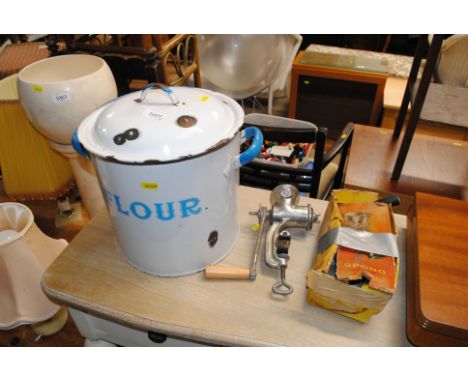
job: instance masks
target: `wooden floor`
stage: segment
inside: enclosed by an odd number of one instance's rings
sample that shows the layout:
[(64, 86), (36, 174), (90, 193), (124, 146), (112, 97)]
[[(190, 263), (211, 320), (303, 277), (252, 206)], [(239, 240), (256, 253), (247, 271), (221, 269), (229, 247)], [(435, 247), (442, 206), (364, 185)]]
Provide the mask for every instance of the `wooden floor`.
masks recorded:
[(67, 323), (63, 329), (54, 335), (47, 337), (38, 337), (38, 335), (33, 332), (30, 325), (22, 325), (12, 330), (0, 331), (0, 347), (8, 347), (12, 346), (17, 347), (79, 347), (84, 346), (85, 339), (81, 336), (73, 321), (69, 315)]

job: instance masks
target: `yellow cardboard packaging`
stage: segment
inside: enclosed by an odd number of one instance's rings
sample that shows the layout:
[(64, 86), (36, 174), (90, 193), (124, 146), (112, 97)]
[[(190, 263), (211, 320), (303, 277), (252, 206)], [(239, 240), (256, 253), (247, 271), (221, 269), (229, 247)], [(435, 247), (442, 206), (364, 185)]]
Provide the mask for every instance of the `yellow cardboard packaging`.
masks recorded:
[[(336, 269), (338, 256), (341, 247), (343, 253), (350, 250), (336, 244), (332, 244), (315, 256), (312, 267), (307, 275), (307, 300), (309, 304), (320, 306), (364, 323), (368, 321), (372, 315), (379, 313), (392, 297), (398, 275), (398, 258), (388, 258), (386, 264), (387, 268), (377, 269), (377, 274), (383, 277), (391, 277), (392, 288), (379, 288), (371, 287), (371, 283), (364, 282), (357, 284), (350, 283), (346, 280), (341, 280), (337, 278)], [(373, 220), (372, 226), (356, 227), (351, 223), (351, 227), (368, 232), (386, 232), (395, 236), (396, 232), (391, 206), (379, 203), (374, 203), (379, 197), (378, 193), (365, 191), (359, 191), (342, 189), (333, 191), (331, 200), (327, 209), (319, 235), (321, 239), (328, 231), (345, 226), (350, 227), (340, 210), (352, 210), (369, 206), (367, 216), (370, 216), (369, 221)], [(356, 255), (373, 258), (372, 254), (356, 251)], [(344, 264), (351, 267), (353, 264)]]

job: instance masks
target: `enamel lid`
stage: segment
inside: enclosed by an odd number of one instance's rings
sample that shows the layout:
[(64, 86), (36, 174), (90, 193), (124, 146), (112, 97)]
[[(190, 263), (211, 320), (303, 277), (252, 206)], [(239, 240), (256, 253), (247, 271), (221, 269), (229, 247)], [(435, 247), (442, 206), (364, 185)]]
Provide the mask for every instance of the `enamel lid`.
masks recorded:
[(128, 94), (106, 104), (85, 118), (78, 129), (78, 140), (86, 150), (98, 156), (110, 158), (121, 162), (138, 163), (157, 161), (162, 162), (178, 160), (202, 154), (233, 138), (243, 124), (244, 112), (237, 102), (224, 95), (204, 89), (184, 87), (150, 88)]

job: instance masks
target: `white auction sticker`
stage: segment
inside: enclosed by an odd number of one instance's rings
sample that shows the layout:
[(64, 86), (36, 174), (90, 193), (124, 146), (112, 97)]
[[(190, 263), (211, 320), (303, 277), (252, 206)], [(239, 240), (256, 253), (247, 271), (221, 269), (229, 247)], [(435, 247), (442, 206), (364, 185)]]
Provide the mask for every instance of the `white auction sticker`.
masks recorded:
[(71, 96), (69, 92), (61, 92), (63, 93), (58, 93), (53, 95), (52, 98), (54, 103), (63, 103), (69, 101), (71, 98)]
[(152, 118), (153, 119), (160, 120), (166, 117), (166, 115), (164, 114), (159, 113), (151, 111), (148, 113), (148, 117)]

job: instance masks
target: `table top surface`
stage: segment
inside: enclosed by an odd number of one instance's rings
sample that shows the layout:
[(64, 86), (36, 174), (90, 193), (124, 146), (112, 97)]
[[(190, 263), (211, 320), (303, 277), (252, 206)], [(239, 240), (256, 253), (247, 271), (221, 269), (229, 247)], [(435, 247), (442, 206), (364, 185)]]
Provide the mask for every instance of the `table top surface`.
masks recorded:
[(324, 52), (303, 51), (296, 62), (300, 65), (321, 66), (339, 68), (343, 69), (367, 72), (374, 72), (387, 75), (388, 71), (387, 62), (384, 58), (369, 57), (361, 55), (344, 55), (336, 53)]
[[(468, 258), (467, 254), (468, 234), (468, 202), (421, 193), (417, 193), (415, 201), (417, 234), (417, 278), (416, 282), (419, 314), (426, 327), (431, 327), (435, 330), (439, 325), (443, 331), (463, 334), (468, 340), (468, 299), (467, 295), (468, 287)], [(444, 236), (444, 240), (439, 239)]]
[(404, 94), (407, 82), (407, 78), (402, 78), (388, 77), (385, 85), (383, 102), (383, 106), (385, 109), (394, 110), (398, 111), (400, 108)]
[(428, 193), (460, 199), (468, 200), (468, 142), (419, 134), (415, 134), (404, 165), (401, 177), (398, 181), (392, 181), (391, 176), (398, 152), (403, 133), (398, 141), (393, 141), (391, 130), (361, 125), (355, 125), (345, 181), (347, 186), (413, 195), (418, 191)]
[[(268, 268), (260, 258), (257, 267), (258, 276), (254, 282), (237, 280), (206, 280), (201, 272), (189, 276), (170, 278), (155, 277), (135, 269), (124, 260), (118, 246), (107, 212), (101, 210), (77, 236), (44, 274), (42, 287), (49, 296), (78, 309), (143, 330), (161, 332), (171, 336), (211, 344), (237, 346), (403, 346), (409, 345), (405, 333), (405, 257), (406, 217), (396, 214), (401, 261), (397, 291), (384, 310), (365, 325), (321, 308), (306, 303), (306, 274), (311, 266), (321, 221), (308, 232), (291, 230), (292, 234), (287, 279), (295, 288), (294, 293), (288, 296), (273, 295), (270, 288), (279, 278), (279, 271)], [(257, 237), (251, 226), (257, 222), (257, 217), (248, 215), (248, 211), (257, 210), (259, 202), (269, 207), (269, 191), (240, 187), (238, 199), (239, 216), (241, 227), (240, 236), (234, 248), (221, 264), (249, 267)], [(316, 212), (323, 216), (328, 202), (302, 197), (300, 205), (310, 203)]]

